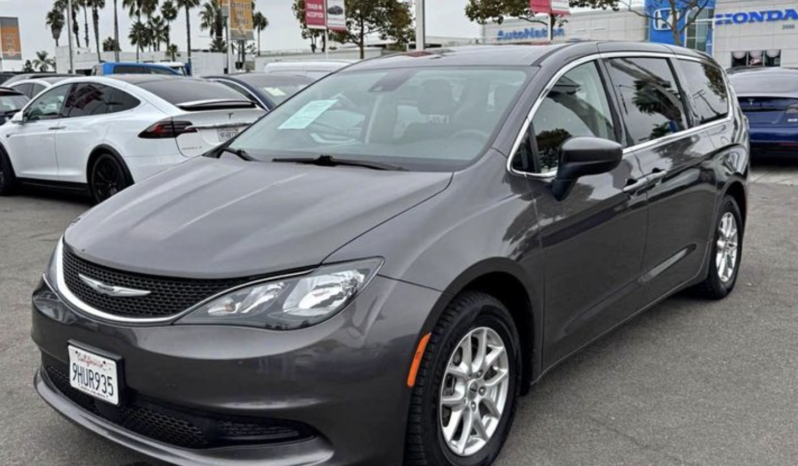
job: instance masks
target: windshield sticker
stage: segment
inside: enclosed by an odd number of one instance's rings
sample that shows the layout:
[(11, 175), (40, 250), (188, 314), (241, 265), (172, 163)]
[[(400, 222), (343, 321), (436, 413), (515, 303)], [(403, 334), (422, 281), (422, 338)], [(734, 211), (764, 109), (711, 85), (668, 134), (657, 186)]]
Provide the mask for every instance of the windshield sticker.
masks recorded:
[(270, 94), (270, 95), (279, 97), (284, 96), (287, 94), (279, 88), (275, 87), (266, 87), (264, 90)]
[(278, 130), (295, 129), (305, 129), (321, 116), (325, 112), (337, 102), (337, 100), (334, 99), (330, 100), (322, 100), (312, 101), (307, 104), (287, 120), (283, 124), (279, 126)]

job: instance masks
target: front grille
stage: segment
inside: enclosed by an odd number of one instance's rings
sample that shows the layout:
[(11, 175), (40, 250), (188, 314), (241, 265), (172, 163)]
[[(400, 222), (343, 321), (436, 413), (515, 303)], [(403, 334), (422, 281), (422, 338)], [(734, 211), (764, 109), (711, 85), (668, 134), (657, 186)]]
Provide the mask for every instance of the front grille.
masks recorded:
[(60, 368), (60, 363), (45, 360), (43, 363), (44, 371), (54, 387), (67, 398), (84, 409), (125, 429), (164, 443), (184, 448), (199, 449), (239, 445), (268, 444), (299, 441), (313, 438), (315, 434), (310, 428), (300, 423), (261, 418), (235, 417), (201, 412), (166, 405), (139, 395), (128, 389), (125, 400), (121, 406), (114, 406), (87, 395), (71, 387), (66, 372)]
[[(233, 279), (207, 280), (159, 277), (120, 271), (91, 263), (80, 258), (65, 247), (63, 254), (63, 274), (66, 285), (77, 298), (96, 309), (115, 316), (135, 318), (159, 318), (172, 316), (180, 313), (218, 293), (254, 280), (252, 277)], [(97, 292), (85, 284), (80, 278), (81, 274), (89, 278), (100, 281), (107, 285), (150, 291), (149, 295), (141, 297), (112, 297)]]

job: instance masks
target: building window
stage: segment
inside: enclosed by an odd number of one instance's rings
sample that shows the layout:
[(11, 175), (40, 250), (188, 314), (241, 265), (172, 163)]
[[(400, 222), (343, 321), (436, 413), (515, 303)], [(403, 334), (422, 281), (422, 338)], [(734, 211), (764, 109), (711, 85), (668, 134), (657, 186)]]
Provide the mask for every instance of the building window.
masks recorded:
[(761, 50), (753, 50), (749, 51), (744, 51), (732, 52), (732, 67), (781, 67), (781, 50), (769, 50), (765, 51)]
[(714, 24), (714, 9), (707, 8), (700, 12), (693, 23), (688, 26), (686, 33), (686, 47), (692, 49), (712, 54), (712, 35)]

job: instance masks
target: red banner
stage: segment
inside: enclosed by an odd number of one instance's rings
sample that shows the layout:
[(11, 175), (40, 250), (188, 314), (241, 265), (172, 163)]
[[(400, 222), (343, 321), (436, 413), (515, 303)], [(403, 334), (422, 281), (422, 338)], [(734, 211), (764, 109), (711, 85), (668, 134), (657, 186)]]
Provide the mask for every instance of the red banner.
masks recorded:
[(551, 0), (530, 0), (530, 11), (533, 13), (544, 13), (548, 14), (552, 12), (551, 5)]
[(530, 11), (533, 13), (538, 13), (562, 15), (569, 15), (570, 13), (569, 0), (530, 0)]
[(305, 0), (305, 20), (308, 29), (326, 29), (326, 19), (325, 0)]

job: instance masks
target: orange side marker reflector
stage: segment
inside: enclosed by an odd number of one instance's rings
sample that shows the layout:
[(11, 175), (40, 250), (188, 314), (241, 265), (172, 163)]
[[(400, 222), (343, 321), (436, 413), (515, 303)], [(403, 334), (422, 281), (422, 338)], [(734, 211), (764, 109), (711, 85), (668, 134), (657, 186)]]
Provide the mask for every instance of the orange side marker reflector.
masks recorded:
[(413, 361), (407, 380), (407, 384), (409, 388), (413, 388), (415, 384), (417, 375), (425, 350), (431, 336), (431, 332), (422, 337), (418, 345)]

